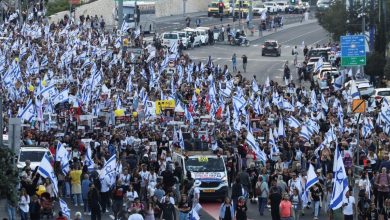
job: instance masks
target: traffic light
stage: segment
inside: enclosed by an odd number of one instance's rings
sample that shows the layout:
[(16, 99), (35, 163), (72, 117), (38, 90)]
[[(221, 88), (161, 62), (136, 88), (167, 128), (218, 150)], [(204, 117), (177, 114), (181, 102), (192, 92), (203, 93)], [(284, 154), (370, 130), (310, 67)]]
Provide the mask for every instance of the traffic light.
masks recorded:
[(219, 13), (222, 14), (223, 14), (224, 9), (224, 5), (223, 2), (220, 2), (218, 6), (219, 10)]

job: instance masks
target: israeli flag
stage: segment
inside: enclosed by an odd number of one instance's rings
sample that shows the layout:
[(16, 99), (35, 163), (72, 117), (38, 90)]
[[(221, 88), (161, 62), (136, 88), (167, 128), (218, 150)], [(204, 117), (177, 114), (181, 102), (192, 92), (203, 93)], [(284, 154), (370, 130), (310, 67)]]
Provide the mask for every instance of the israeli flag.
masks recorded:
[(250, 131), (247, 132), (246, 141), (248, 144), (260, 159), (264, 160), (265, 159), (261, 157), (264, 157), (265, 152), (264, 154), (262, 154), (258, 144), (255, 139), (253, 135)]
[(31, 122), (35, 115), (36, 114), (35, 107), (32, 103), (33, 102), (29, 102), (22, 112), (17, 116), (23, 120), (30, 122)]
[(319, 180), (315, 172), (314, 166), (311, 163), (310, 165), (307, 174), (307, 181), (305, 186), (305, 190), (302, 195), (302, 199), (303, 205), (306, 205), (308, 201), (308, 194), (311, 187), (315, 185), (315, 184), (319, 182)]
[(322, 68), (324, 64), (323, 58), (321, 56), (316, 63), (315, 66), (314, 74), (316, 72)]
[(189, 124), (193, 124), (194, 121), (192, 116), (190, 112), (188, 110), (186, 106), (185, 109), (185, 115), (186, 119), (191, 123)]
[(278, 126), (278, 136), (283, 138), (286, 137), (284, 126), (283, 119), (284, 118), (280, 116)]
[(253, 78), (252, 85), (252, 89), (254, 93), (255, 91), (255, 93), (259, 91), (259, 88), (256, 80), (254, 79)]
[(116, 165), (117, 167), (116, 158), (116, 154), (113, 154), (113, 156), (107, 160), (102, 170), (101, 171), (100, 175), (99, 175), (101, 180), (106, 178), (110, 179), (110, 185), (112, 185), (115, 183), (116, 177)]
[(346, 198), (345, 193), (349, 190), (348, 183), (348, 177), (347, 177), (343, 161), (340, 150), (339, 149), (337, 145), (336, 147), (334, 161), (333, 169), (334, 175), (333, 182), (334, 182), (333, 186), (333, 190), (331, 196), (331, 201), (329, 207), (333, 210), (340, 208), (343, 204), (344, 199)]
[(121, 28), (121, 32), (123, 36), (123, 33), (127, 32), (130, 28), (130, 24), (127, 22), (123, 21)]
[(62, 103), (68, 101), (69, 101), (69, 89), (65, 89), (53, 98), (53, 104), (56, 105), (60, 103)]
[(53, 191), (55, 195), (58, 195), (58, 183), (57, 178), (55, 174), (54, 170), (50, 162), (50, 159), (48, 154), (45, 154), (42, 159), (39, 166), (38, 171), (39, 174), (44, 178), (49, 178), (51, 182), (53, 187)]
[(350, 92), (352, 99), (360, 99), (360, 92), (359, 92), (357, 87), (355, 81), (352, 81), (351, 85)]
[(170, 46), (170, 47), (169, 51), (174, 54), (177, 54), (178, 46), (176, 42), (173, 42)]
[(48, 99), (53, 99), (58, 93), (56, 88), (54, 84), (53, 84), (49, 86), (48, 86), (40, 91), (40, 95), (44, 97), (45, 99), (50, 100)]
[(180, 127), (179, 130), (179, 141), (178, 139), (180, 147), (183, 151), (185, 149), (184, 146), (184, 141), (182, 131)]
[(277, 146), (276, 145), (276, 141), (275, 143), (274, 136), (272, 130), (272, 128), (270, 128), (269, 131), (269, 138), (268, 136), (269, 140), (269, 143), (271, 147)]
[(311, 135), (306, 125), (305, 125), (303, 126), (302, 126), (299, 136), (303, 138), (307, 141), (309, 141), (311, 136)]
[(288, 123), (290, 127), (295, 128), (299, 128), (301, 126), (301, 122), (298, 121), (295, 117), (291, 116), (287, 119), (288, 121)]
[(70, 219), (70, 211), (72, 211), (68, 208), (67, 203), (60, 198), (59, 200), (60, 202), (60, 206), (61, 210), (65, 217), (66, 215), (67, 219)]
[(344, 78), (344, 73), (343, 73), (335, 79), (334, 84), (335, 91), (337, 91), (341, 89), (342, 89), (342, 88), (344, 84), (345, 79)]
[(55, 160), (59, 162), (60, 162), (62, 171), (64, 175), (66, 175), (68, 174), (70, 170), (69, 161), (69, 156), (70, 156), (68, 152), (65, 148), (61, 142), (58, 142), (56, 150)]
[(86, 160), (85, 162), (87, 166), (89, 171), (93, 171), (94, 170), (94, 166), (95, 164), (92, 158), (92, 153), (91, 146), (88, 146), (87, 149)]

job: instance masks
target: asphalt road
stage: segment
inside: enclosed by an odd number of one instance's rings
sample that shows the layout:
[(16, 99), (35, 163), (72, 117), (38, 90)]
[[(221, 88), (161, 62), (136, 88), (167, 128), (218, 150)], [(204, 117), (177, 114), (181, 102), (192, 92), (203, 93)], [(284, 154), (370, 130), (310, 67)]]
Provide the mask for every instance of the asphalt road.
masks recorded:
[[(237, 66), (239, 71), (243, 72), (241, 55), (245, 54), (248, 58), (247, 72), (242, 74), (248, 78), (256, 75), (258, 82), (262, 84), (268, 76), (271, 80), (282, 81), (283, 73), (283, 66), (286, 59), (291, 65), (293, 62), (293, 57), (291, 53), (292, 48), (297, 44), (299, 53), (298, 60), (303, 60), (303, 51), (302, 43), (310, 47), (316, 44), (322, 44), (330, 42), (326, 31), (316, 23), (311, 23), (288, 29), (281, 29), (274, 33), (265, 37), (252, 41), (250, 47), (238, 46), (232, 46), (225, 44), (218, 44), (206, 46), (185, 51), (190, 57), (196, 61), (206, 61), (209, 55), (211, 55), (213, 62), (222, 66), (226, 64), (232, 69), (231, 57), (235, 52), (237, 57)], [(282, 46), (281, 56), (277, 57), (261, 56), (261, 46), (264, 41), (270, 39), (277, 40)], [(290, 65), (293, 79), (297, 77), (295, 67)]]
[[(173, 16), (170, 18), (163, 18), (155, 21), (155, 30), (160, 33), (162, 32), (169, 31), (177, 30), (185, 28), (185, 17), (181, 16)], [(233, 24), (233, 19), (224, 17), (221, 24), (220, 18), (214, 17), (209, 17), (205, 14), (191, 17), (191, 21), (190, 26), (195, 28), (195, 21), (199, 18), (201, 21), (201, 26), (205, 26), (210, 27), (217, 26), (223, 24), (226, 26), (228, 24)], [(279, 14), (284, 17), (284, 23), (287, 24), (299, 22), (303, 16), (300, 14)], [(254, 24), (258, 24), (260, 21), (260, 17), (256, 15), (253, 19)], [(247, 19), (242, 18), (241, 21), (244, 25)], [(238, 25), (238, 20), (234, 23)]]

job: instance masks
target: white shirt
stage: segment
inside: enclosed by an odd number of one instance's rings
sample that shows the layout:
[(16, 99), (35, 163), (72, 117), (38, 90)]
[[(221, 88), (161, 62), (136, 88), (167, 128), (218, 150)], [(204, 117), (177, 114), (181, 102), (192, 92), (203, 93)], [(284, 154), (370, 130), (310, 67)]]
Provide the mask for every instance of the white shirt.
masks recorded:
[(140, 172), (141, 180), (141, 186), (143, 187), (145, 186), (148, 179), (149, 179), (150, 173), (149, 171), (142, 171)]
[(128, 219), (129, 220), (144, 220), (144, 218), (142, 217), (143, 216), (137, 213), (130, 215)]
[(150, 172), (147, 181), (148, 179), (148, 183), (155, 182), (153, 183), (157, 183), (157, 177), (156, 173), (152, 174)]
[(344, 199), (343, 204), (347, 204), (347, 206), (344, 206), (343, 209), (343, 214), (346, 215), (353, 215), (353, 205), (355, 204), (355, 200), (354, 197), (350, 196), (349, 197)]
[(133, 192), (129, 191), (126, 193), (126, 197), (129, 201), (133, 202), (131, 201), (134, 201), (135, 198), (138, 198), (138, 194), (137, 191), (134, 190)]
[(25, 195), (27, 196), (22, 196), (20, 197), (19, 206), (22, 211), (28, 213), (29, 211), (29, 207), (30, 199), (29, 195)]
[(122, 183), (122, 185), (129, 186), (130, 182), (130, 178), (131, 178), (130, 174), (124, 175), (126, 174), (120, 174), (120, 179)]
[[(170, 203), (174, 205), (175, 205), (175, 201), (173, 197), (169, 197)], [(160, 202), (162, 203), (165, 203), (166, 196), (165, 196), (163, 197), (162, 198)]]
[(108, 192), (110, 188), (110, 183), (109, 185), (110, 180), (109, 177), (103, 177), (105, 178), (101, 179), (101, 192)]

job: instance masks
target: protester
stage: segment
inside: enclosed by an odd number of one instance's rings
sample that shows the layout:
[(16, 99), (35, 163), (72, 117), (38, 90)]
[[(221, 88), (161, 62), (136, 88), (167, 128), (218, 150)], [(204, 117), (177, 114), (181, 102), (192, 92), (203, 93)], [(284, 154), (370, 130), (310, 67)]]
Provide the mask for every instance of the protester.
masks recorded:
[(224, 201), (221, 205), (219, 212), (219, 216), (220, 220), (234, 220), (235, 216), (235, 210), (233, 205), (232, 202), (229, 197), (226, 197)]

